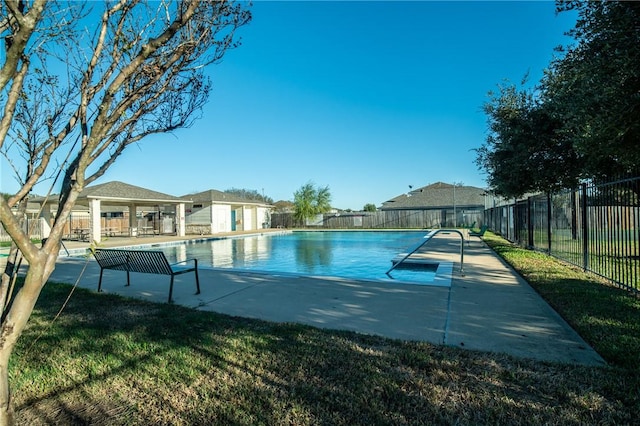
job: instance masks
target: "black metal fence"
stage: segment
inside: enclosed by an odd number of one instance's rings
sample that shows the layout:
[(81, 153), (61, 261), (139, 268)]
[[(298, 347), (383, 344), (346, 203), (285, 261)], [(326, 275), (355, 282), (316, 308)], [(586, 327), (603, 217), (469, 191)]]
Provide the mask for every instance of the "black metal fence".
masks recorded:
[(625, 289), (640, 295), (640, 209), (639, 205), (640, 187), (640, 177), (597, 184), (583, 184), (578, 190), (569, 190), (550, 195), (538, 195), (506, 205), (491, 208), (485, 211), (485, 220), (489, 228), (497, 232), (510, 241), (526, 247), (547, 252), (551, 255), (603, 277)]

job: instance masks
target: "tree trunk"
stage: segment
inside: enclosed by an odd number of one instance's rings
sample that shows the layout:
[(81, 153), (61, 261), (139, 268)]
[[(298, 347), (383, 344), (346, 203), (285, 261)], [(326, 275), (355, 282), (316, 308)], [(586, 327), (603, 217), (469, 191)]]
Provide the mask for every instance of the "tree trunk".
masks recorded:
[(10, 289), (13, 278), (16, 271), (15, 269), (18, 268), (18, 262), (20, 253), (15, 244), (12, 244), (5, 265), (0, 281), (0, 317), (4, 317), (4, 307), (11, 298)]
[(30, 263), (22, 286), (16, 295), (2, 322), (0, 329), (0, 426), (12, 425), (14, 421), (14, 411), (9, 382), (9, 360), (18, 339), (25, 328), (43, 287), (54, 268), (57, 257), (57, 252), (50, 254), (41, 251), (38, 256)]
[(0, 351), (0, 426), (9, 426), (14, 424), (14, 411), (9, 386), (9, 379), (8, 372), (9, 358), (12, 350), (6, 350), (4, 346)]

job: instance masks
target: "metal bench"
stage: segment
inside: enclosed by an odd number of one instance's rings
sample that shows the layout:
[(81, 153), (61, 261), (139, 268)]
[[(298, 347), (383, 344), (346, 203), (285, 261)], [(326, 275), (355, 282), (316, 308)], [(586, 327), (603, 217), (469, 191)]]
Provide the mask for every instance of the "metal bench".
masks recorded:
[[(126, 286), (130, 286), (130, 272), (157, 274), (167, 275), (171, 276), (168, 303), (172, 302), (174, 276), (194, 271), (195, 275), (196, 285), (197, 290), (196, 294), (200, 294), (200, 288), (197, 265), (197, 259), (189, 259), (173, 264), (169, 264), (163, 252), (159, 251), (128, 250), (122, 249), (112, 249), (94, 248), (91, 252), (101, 268), (98, 289), (99, 293), (101, 290), (101, 285), (104, 269), (123, 271), (127, 272), (127, 282)], [(193, 262), (192, 266), (189, 262)]]
[(488, 227), (487, 225), (483, 225), (480, 229), (479, 231), (470, 230), (469, 233), (469, 237), (473, 236), (481, 238), (483, 237)]

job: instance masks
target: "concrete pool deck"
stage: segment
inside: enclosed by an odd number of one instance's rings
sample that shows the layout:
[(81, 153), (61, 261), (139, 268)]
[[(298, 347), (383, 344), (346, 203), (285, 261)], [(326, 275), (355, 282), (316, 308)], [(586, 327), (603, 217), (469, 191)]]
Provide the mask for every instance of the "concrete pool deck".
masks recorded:
[[(195, 309), (278, 322), (296, 322), (324, 328), (346, 330), (406, 340), (424, 341), (475, 350), (503, 353), (538, 360), (587, 365), (606, 365), (602, 359), (528, 284), (479, 239), (474, 237), (464, 244), (464, 275), (460, 275), (460, 237), (455, 234), (439, 234), (420, 251), (420, 255), (432, 260), (453, 262), (452, 286), (433, 286), (320, 277), (252, 273), (218, 269), (200, 269), (201, 294), (195, 295), (194, 274), (178, 275), (174, 288), (174, 302)], [(149, 274), (131, 274), (131, 287), (125, 287), (126, 274), (116, 271), (105, 271), (102, 288), (106, 292), (165, 304), (168, 293), (169, 277)], [(74, 284), (96, 291), (100, 269), (94, 260), (87, 261), (81, 258), (60, 257), (50, 280)], [(105, 247), (151, 244), (160, 244), (181, 239), (175, 236), (131, 239), (112, 238), (100, 244)], [(70, 250), (89, 247), (87, 243), (64, 242)]]

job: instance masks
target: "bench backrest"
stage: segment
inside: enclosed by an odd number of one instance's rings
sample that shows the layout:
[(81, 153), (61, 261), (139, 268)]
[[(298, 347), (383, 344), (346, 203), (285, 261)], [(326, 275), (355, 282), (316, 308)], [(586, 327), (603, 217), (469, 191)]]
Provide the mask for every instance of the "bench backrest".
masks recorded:
[(477, 236), (482, 237), (485, 233), (487, 229), (488, 231), (488, 227), (487, 225), (483, 225), (480, 229), (479, 231), (470, 231), (469, 235), (473, 236)]
[(172, 275), (172, 270), (163, 252), (157, 251), (124, 250), (120, 249), (105, 249), (95, 248), (93, 253), (96, 260), (102, 268), (116, 270), (145, 273)]

